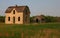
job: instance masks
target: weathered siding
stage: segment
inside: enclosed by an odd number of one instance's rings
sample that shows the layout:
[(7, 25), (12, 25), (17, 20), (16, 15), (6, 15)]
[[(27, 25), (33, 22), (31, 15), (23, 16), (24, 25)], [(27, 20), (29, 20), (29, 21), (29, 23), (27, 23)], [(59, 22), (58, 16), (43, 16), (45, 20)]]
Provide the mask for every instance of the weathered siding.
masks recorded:
[[(17, 13), (18, 12), (14, 9), (10, 12), (12, 13), (6, 13), (5, 23), (8, 24), (13, 24), (13, 17), (15, 17), (15, 24), (23, 24), (23, 12)], [(15, 10), (15, 14), (13, 14), (13, 10)], [(10, 17), (10, 21), (8, 21), (8, 17)], [(20, 21), (18, 21), (18, 17), (20, 17)]]
[[(23, 16), (24, 22), (24, 24), (29, 24), (30, 22), (30, 13), (25, 11), (27, 10), (26, 8), (23, 15), (25, 16)], [(27, 13), (27, 14), (26, 15), (26, 13)], [(27, 17), (27, 18), (26, 19), (26, 17)]]

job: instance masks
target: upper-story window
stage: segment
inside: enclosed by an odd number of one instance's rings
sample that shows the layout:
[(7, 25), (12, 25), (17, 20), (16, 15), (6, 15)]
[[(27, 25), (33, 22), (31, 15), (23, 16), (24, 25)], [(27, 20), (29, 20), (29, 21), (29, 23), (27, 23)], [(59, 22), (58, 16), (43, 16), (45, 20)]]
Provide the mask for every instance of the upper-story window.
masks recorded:
[(26, 9), (26, 13), (27, 15), (27, 11)]
[(13, 14), (15, 14), (15, 10), (13, 10)]

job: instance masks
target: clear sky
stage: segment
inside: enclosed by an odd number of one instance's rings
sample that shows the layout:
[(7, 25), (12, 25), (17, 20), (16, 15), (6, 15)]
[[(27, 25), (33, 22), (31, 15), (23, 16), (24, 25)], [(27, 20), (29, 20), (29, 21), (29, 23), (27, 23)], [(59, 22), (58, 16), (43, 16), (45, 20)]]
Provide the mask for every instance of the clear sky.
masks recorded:
[(5, 15), (5, 13), (4, 13), (7, 8), (7, 7), (16, 5), (16, 4), (20, 6), (23, 5), (24, 6), (25, 5), (29, 6), (31, 12), (31, 16), (39, 15), (43, 14), (44, 15), (56, 16), (60, 16), (60, 0), (0, 0), (0, 15)]

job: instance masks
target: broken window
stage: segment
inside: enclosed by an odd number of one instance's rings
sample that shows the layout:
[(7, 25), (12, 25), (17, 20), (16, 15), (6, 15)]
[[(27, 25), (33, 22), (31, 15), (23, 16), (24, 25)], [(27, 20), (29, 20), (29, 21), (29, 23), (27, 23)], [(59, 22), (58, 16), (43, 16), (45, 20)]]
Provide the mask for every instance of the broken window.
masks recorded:
[(8, 21), (10, 21), (10, 17), (8, 17)]
[(20, 21), (20, 17), (18, 17), (18, 21)]

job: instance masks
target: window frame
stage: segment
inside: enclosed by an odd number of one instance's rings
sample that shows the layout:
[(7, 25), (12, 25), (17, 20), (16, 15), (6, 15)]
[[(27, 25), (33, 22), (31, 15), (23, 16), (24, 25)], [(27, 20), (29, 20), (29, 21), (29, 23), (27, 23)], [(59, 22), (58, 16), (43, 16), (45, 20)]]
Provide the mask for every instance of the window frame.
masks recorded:
[(18, 17), (18, 21), (20, 21), (20, 17)]
[(27, 16), (27, 14), (28, 14), (26, 9), (25, 11)]
[(8, 21), (10, 21), (10, 17), (8, 17)]
[(13, 14), (15, 14), (15, 10), (13, 10)]

